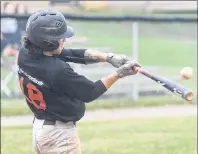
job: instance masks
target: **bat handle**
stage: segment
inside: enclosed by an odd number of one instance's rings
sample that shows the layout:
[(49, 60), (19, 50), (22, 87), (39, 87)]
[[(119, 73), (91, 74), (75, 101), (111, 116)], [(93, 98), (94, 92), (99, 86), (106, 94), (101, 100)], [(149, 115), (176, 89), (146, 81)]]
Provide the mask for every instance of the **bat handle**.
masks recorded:
[(143, 70), (142, 68), (135, 66), (134, 65), (132, 69), (136, 71), (137, 72), (141, 73)]

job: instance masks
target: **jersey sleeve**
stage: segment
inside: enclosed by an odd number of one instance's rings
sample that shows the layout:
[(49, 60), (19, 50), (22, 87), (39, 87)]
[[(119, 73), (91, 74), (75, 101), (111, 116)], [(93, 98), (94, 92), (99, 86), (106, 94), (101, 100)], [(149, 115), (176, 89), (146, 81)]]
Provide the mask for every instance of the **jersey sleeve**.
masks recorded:
[(76, 63), (85, 64), (84, 54), (87, 49), (63, 49), (61, 53), (58, 57), (59, 59), (65, 62), (72, 62)]
[(81, 101), (86, 102), (90, 102), (96, 99), (100, 96), (105, 92), (107, 91), (106, 87), (104, 85), (101, 80), (94, 82), (88, 79), (82, 75), (80, 75), (74, 71), (71, 67), (64, 67), (64, 69), (59, 71), (59, 73), (57, 76), (57, 78), (58, 86), (61, 91), (62, 92), (73, 98), (79, 99)]

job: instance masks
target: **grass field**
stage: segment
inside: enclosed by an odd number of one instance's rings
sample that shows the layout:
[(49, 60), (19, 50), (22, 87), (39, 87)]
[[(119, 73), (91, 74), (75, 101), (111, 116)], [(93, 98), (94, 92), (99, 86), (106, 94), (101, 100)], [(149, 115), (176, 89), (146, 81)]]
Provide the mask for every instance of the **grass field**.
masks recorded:
[[(85, 154), (151, 154), (196, 154), (197, 146), (197, 117), (182, 117), (174, 118), (169, 118), (140, 119), (125, 119), (121, 121), (116, 121), (86, 122), (82, 122), (78, 124), (79, 135), (81, 139), (82, 153)], [(27, 127), (2, 127), (1, 132), (1, 154), (33, 154), (31, 146), (31, 129), (28, 125)]]
[[(87, 104), (86, 107), (87, 110), (107, 109), (119, 108), (136, 107), (142, 107), (155, 106), (172, 105), (176, 104), (185, 105), (190, 103), (188, 102), (187, 102), (181, 99), (182, 98), (172, 97), (159, 97), (155, 98), (143, 98), (137, 101), (133, 101), (126, 99), (106, 100), (97, 100)], [(27, 115), (32, 114), (31, 110), (29, 108), (24, 99), (2, 99), (1, 102), (1, 115), (4, 116)], [(197, 101), (193, 101), (192, 103), (197, 103)]]
[[(195, 66), (196, 64), (197, 46), (197, 42), (188, 40), (189, 37), (195, 36), (194, 34), (196, 30), (195, 24), (185, 25), (181, 28), (180, 24), (164, 24), (140, 23), (139, 28), (140, 33), (139, 44), (139, 61), (144, 65), (166, 66), (173, 67), (190, 65), (191, 66)], [(71, 21), (70, 25), (74, 28), (76, 37), (87, 37), (89, 41), (82, 46), (87, 47), (97, 47), (101, 46), (106, 47), (111, 47), (114, 53), (122, 53), (131, 56), (132, 52), (132, 36), (131, 23), (117, 22), (83, 22)], [(179, 39), (181, 38), (185, 38), (187, 39)]]

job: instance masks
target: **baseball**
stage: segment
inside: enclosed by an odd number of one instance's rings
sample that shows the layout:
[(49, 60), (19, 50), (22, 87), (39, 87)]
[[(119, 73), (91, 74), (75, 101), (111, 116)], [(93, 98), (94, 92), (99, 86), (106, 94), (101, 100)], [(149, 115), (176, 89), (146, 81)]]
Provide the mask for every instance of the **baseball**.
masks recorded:
[(180, 72), (180, 73), (182, 77), (182, 78), (187, 80), (191, 78), (192, 77), (193, 69), (190, 67), (184, 67)]

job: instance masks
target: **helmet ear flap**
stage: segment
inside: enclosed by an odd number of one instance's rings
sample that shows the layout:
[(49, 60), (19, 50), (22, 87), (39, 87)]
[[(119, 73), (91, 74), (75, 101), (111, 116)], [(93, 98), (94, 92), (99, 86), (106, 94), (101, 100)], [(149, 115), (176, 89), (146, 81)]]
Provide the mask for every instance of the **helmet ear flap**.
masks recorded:
[(44, 51), (45, 50), (48, 51), (52, 51), (57, 49), (59, 46), (59, 42), (56, 40), (51, 41), (47, 40), (44, 40), (43, 43), (45, 47)]

